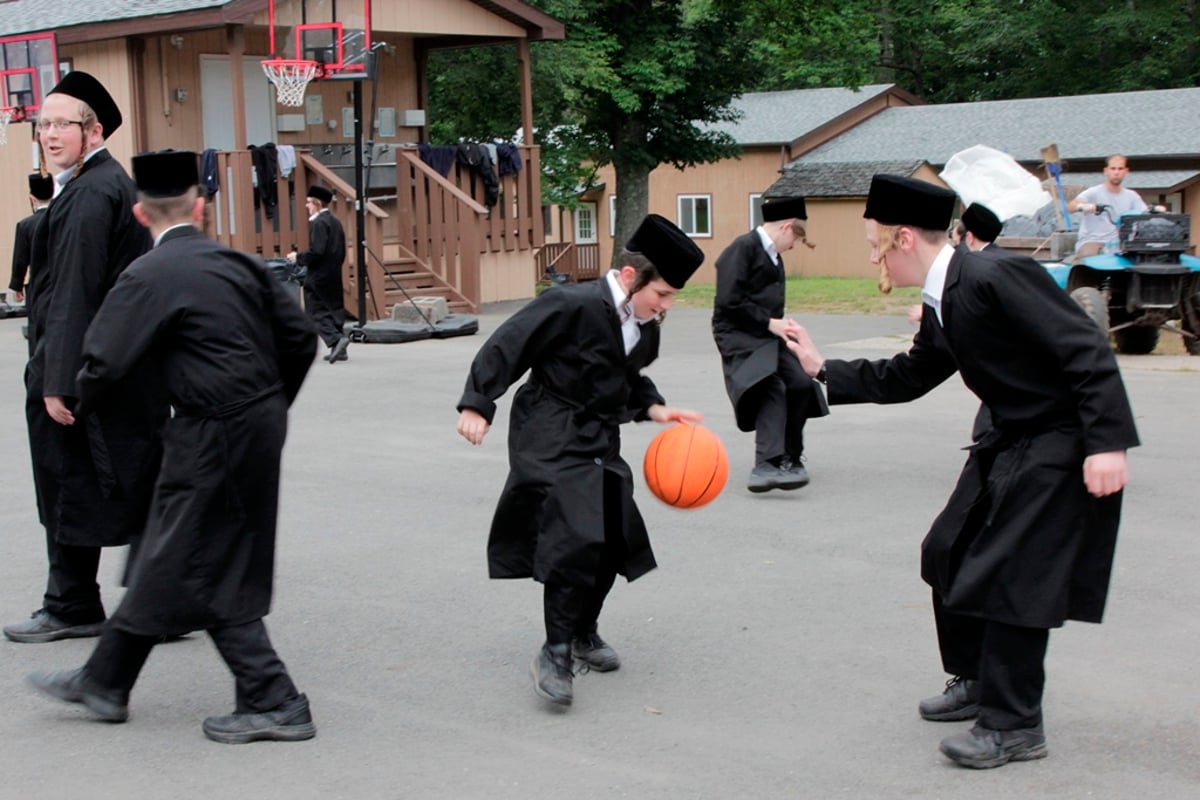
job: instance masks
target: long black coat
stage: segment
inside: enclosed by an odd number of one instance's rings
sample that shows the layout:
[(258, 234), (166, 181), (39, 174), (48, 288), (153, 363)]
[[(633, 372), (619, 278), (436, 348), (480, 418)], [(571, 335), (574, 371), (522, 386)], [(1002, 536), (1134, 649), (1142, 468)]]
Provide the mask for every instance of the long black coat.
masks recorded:
[[(782, 318), (785, 310), (785, 275), (781, 266), (771, 261), (756, 230), (736, 238), (716, 260), (717, 285), (712, 322), (713, 335), (722, 358), (726, 390), (734, 409), (739, 430), (750, 431), (755, 429), (757, 406), (746, 394), (762, 381), (778, 372), (780, 356), (791, 356), (781, 339), (768, 330), (771, 318)], [(814, 381), (811, 401), (806, 404), (808, 416), (822, 416), (829, 413), (824, 396)]]
[(104, 149), (87, 160), (78, 175), (70, 180), (42, 214), (34, 236), (28, 294), (30, 358), (26, 369), (27, 417), (40, 516), (50, 532), (62, 544), (88, 546), (123, 545), (141, 530), (161, 451), (159, 433), (167, 411), (154, 382), (135, 375), (112, 390), (122, 397), (103, 412), (64, 427), (49, 418), (42, 405), (43, 396), (63, 396), (69, 408), (76, 395), (75, 377), (81, 366), (84, 334), (118, 276), (136, 258), (151, 249), (150, 233), (132, 216), (136, 187), (118, 162)]
[(296, 255), (297, 263), (306, 268), (304, 283), (306, 289), (316, 294), (332, 308), (342, 308), (344, 303), (343, 290), (343, 265), (346, 255), (346, 240), (340, 221), (328, 211), (322, 211), (311, 221), (309, 234), (310, 244), (309, 249)]
[(1024, 627), (1057, 627), (1067, 619), (1100, 622), (1105, 605), (1119, 519), (1121, 493), (1097, 500), (1086, 493), (1081, 466), (1087, 454), (1124, 450), (1139, 444), (1133, 417), (1116, 361), (1103, 335), (1034, 260), (999, 251), (990, 253), (955, 253), (949, 266), (942, 303), (942, 324), (928, 305), (911, 349), (888, 360), (825, 361), (830, 403), (899, 403), (921, 396), (958, 370), (966, 384), (990, 410), (994, 429), (973, 446), (955, 490), (922, 544), (922, 578), (937, 591), (950, 611)]
[(641, 338), (628, 357), (607, 279), (587, 284), (562, 286), (547, 290), (499, 327), (475, 356), (458, 409), (473, 408), (491, 422), (496, 411), (495, 400), (528, 371), (529, 379), (517, 392), (512, 405), (508, 441), (510, 472), (494, 515), (488, 545), (489, 571), (492, 578), (532, 577), (539, 581), (591, 587), (605, 547), (605, 520), (618, 521), (625, 538), (626, 559), (620, 570), (631, 582), (656, 566), (644, 522), (633, 500), (632, 471), (620, 454), (620, 423), (645, 419), (648, 407), (664, 402), (651, 380), (639, 372), (657, 358), (660, 333), (655, 323), (640, 326)]
[(13, 291), (24, 291), (26, 283), (26, 275), (31, 262), (33, 239), (36, 229), (45, 210), (44, 206), (36, 210), (30, 215), (18, 221), (14, 231), (12, 269), (8, 288)]
[(163, 377), (174, 413), (164, 428), (164, 454), (144, 538), (130, 575), (128, 589), (111, 621), (117, 628), (141, 635), (163, 635), (246, 623), (268, 614), (272, 592), (280, 456), (286, 434), (288, 405), (296, 395), (316, 352), (314, 329), (300, 308), (257, 258), (223, 247), (188, 225), (166, 232), (158, 247), (129, 267), (109, 294), (84, 342), (85, 363), (78, 380), (82, 412), (109, 404), (109, 388), (138, 366)]

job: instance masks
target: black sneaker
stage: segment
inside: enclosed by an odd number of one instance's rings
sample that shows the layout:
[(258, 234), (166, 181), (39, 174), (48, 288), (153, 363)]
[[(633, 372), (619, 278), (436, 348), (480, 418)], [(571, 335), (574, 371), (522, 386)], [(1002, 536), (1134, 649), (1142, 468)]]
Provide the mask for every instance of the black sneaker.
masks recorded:
[(922, 700), (919, 704), (919, 713), (922, 718), (931, 721), (959, 721), (975, 718), (979, 711), (979, 689), (977, 680), (955, 676), (946, 682), (946, 686), (942, 694)]
[(790, 490), (801, 488), (809, 482), (806, 471), (803, 476), (792, 472), (770, 462), (764, 462), (755, 466), (750, 475), (747, 486), (749, 491), (755, 493), (762, 493), (773, 489)]
[(562, 706), (571, 706), (573, 699), (573, 681), (571, 648), (570, 644), (552, 644), (546, 643), (539, 651), (532, 663), (531, 668), (535, 692), (546, 700)]
[(997, 767), (1012, 761), (1026, 761), (1044, 758), (1048, 755), (1043, 726), (1005, 731), (989, 729), (976, 724), (971, 730), (948, 737), (940, 743), (940, 751), (956, 763), (969, 768), (982, 769)]
[(99, 636), (102, 630), (104, 621), (80, 624), (64, 621), (42, 608), (32, 613), (30, 620), (3, 627), (3, 634), (11, 641), (25, 643), (42, 643), (71, 638), (87, 638)]
[(313, 738), (316, 732), (306, 695), (301, 694), (270, 711), (239, 713), (205, 719), (202, 726), (205, 736), (214, 741), (230, 744), (239, 744), (262, 740), (281, 741), (299, 741)]
[(328, 355), (325, 359), (331, 363), (349, 360), (347, 351), (350, 340), (348, 336), (341, 336), (336, 343), (332, 346)]
[(48, 672), (35, 672), (28, 675), (26, 681), (34, 688), (52, 697), (66, 702), (84, 705), (105, 721), (118, 723), (127, 721), (129, 692), (100, 686), (89, 677), (83, 667), (72, 671)]
[(614, 671), (620, 667), (620, 660), (615, 650), (602, 639), (593, 627), (588, 633), (578, 636), (572, 640), (571, 650), (574, 657), (585, 664), (591, 669), (600, 672)]

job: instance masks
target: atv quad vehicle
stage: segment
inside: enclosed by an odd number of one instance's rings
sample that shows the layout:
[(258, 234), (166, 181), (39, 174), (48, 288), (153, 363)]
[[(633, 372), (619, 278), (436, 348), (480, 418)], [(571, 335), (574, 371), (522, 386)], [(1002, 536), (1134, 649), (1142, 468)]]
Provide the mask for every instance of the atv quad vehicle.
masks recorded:
[[(1200, 356), (1200, 259), (1186, 253), (1190, 245), (1190, 217), (1184, 214), (1150, 213), (1123, 216), (1114, 222), (1118, 227), (1118, 240), (1106, 248), (1113, 251), (1082, 258), (1072, 265), (1046, 265), (1051, 274), (1101, 328), (1111, 334), (1119, 353), (1146, 354), (1155, 350), (1161, 329), (1182, 334), (1189, 354)], [(1168, 324), (1171, 320), (1181, 320), (1181, 329)], [(1108, 213), (1106, 206), (1099, 206), (1096, 213)]]

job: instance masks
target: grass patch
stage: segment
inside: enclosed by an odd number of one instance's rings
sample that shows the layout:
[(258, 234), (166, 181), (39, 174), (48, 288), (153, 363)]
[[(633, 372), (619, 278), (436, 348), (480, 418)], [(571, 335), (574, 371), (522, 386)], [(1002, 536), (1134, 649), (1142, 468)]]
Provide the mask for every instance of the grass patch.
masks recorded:
[[(875, 279), (819, 277), (793, 277), (786, 278), (786, 309), (788, 314), (804, 313), (855, 314), (905, 314), (911, 305), (920, 303), (920, 289), (916, 287), (895, 289), (888, 295), (880, 294)], [(676, 305), (682, 307), (712, 307), (716, 290), (715, 284), (689, 284), (676, 295)]]

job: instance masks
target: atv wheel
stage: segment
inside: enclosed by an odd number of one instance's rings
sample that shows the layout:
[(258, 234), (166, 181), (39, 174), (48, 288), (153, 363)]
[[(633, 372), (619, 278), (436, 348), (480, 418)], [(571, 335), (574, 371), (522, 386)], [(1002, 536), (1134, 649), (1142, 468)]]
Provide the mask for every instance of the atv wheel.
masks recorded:
[(1118, 353), (1138, 355), (1151, 353), (1156, 347), (1159, 337), (1159, 331), (1157, 327), (1145, 326), (1132, 326), (1113, 332)]
[[(1184, 285), (1184, 295), (1181, 302), (1182, 322), (1183, 330), (1200, 337), (1200, 275), (1193, 275)], [(1188, 353), (1192, 355), (1200, 355), (1200, 338), (1186, 337), (1185, 335), (1184, 340)]]
[(1085, 313), (1097, 326), (1107, 338), (1109, 325), (1109, 315), (1105, 299), (1098, 289), (1088, 286), (1077, 288), (1070, 292), (1070, 297), (1078, 303)]

